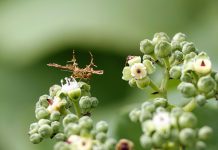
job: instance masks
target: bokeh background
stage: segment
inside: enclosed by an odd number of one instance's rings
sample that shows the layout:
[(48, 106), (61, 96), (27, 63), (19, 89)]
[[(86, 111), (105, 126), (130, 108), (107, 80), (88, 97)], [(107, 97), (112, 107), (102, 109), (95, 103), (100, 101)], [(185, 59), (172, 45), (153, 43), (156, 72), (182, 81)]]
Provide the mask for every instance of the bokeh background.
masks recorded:
[[(89, 63), (90, 57), (88, 51), (92, 52), (99, 69), (104, 69), (106, 73), (102, 76), (94, 76), (91, 81), (93, 95), (99, 98), (100, 102), (99, 107), (95, 110), (93, 115), (95, 120), (107, 120), (111, 127), (110, 134), (118, 138), (126, 137), (136, 142), (136, 150), (141, 150), (137, 141), (141, 131), (138, 125), (130, 123), (126, 113), (133, 107), (139, 104), (150, 97), (150, 93), (136, 89), (130, 88), (127, 83), (121, 80), (121, 72), (125, 62), (125, 57), (128, 55), (140, 54), (139, 49), (139, 42), (145, 38), (151, 38), (155, 32), (163, 31), (167, 33), (172, 37), (176, 32), (183, 32), (187, 34), (190, 41), (194, 42), (200, 50), (204, 50), (210, 55), (213, 62), (213, 68), (218, 70), (218, 44), (217, 40), (218, 32), (218, 1), (194, 0), (170, 0), (118, 1), (82, 1), (64, 0), (60, 1), (52, 0), (43, 1), (39, 0), (4, 1), (0, 1), (0, 150), (52, 150), (53, 143), (49, 140), (44, 141), (38, 145), (34, 145), (29, 142), (27, 134), (30, 123), (35, 121), (34, 116), (34, 107), (39, 96), (48, 92), (48, 88), (53, 84), (60, 83), (60, 79), (71, 74), (51, 68), (46, 66), (47, 63), (52, 62), (62, 64), (71, 59), (72, 50), (76, 51), (78, 60), (81, 66)], [(199, 125), (209, 124), (214, 130), (214, 137), (209, 142), (208, 150), (217, 150), (218, 144), (218, 106), (216, 101), (211, 99), (211, 104), (196, 110), (195, 113), (199, 118)], [(183, 100), (177, 98), (179, 94), (172, 90), (170, 100), (174, 103), (181, 104)], [(169, 83), (175, 87), (176, 83)]]

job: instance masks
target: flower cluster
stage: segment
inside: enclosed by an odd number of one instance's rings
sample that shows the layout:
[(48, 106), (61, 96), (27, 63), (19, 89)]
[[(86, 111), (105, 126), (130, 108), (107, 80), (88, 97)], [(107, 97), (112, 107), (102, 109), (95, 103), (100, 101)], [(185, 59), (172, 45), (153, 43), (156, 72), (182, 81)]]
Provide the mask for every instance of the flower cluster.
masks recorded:
[(176, 107), (172, 108), (168, 103), (166, 99), (162, 98), (156, 98), (152, 101), (147, 101), (142, 104), (140, 108), (137, 108), (131, 111), (129, 115), (131, 120), (134, 122), (140, 122), (143, 132), (143, 134), (140, 139), (141, 146), (145, 149), (151, 150), (152, 148), (157, 149), (164, 149), (162, 150), (176, 149), (179, 147), (184, 147), (188, 148), (189, 147), (193, 149), (206, 149), (206, 140), (210, 137), (212, 133), (212, 129), (210, 127), (206, 126), (197, 129), (197, 119), (193, 113), (183, 111), (181, 107)]

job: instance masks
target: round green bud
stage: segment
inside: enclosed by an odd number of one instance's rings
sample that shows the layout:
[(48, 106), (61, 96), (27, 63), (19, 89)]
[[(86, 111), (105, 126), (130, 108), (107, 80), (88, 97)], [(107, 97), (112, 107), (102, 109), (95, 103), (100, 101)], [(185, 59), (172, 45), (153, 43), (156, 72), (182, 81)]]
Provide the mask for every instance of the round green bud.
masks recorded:
[(186, 129), (182, 129), (179, 135), (180, 142), (185, 146), (191, 146), (195, 144), (196, 134), (194, 130), (190, 128), (184, 128)]
[(53, 138), (57, 141), (62, 141), (66, 140), (66, 136), (62, 133), (57, 133)]
[(78, 100), (80, 98), (81, 94), (81, 89), (79, 88), (74, 88), (76, 89), (71, 89), (73, 90), (68, 91), (68, 95), (71, 100)]
[(43, 107), (38, 107), (40, 108), (36, 108), (35, 114), (37, 119), (39, 120), (40, 119), (48, 118), (49, 117), (49, 113), (47, 109)]
[(161, 107), (157, 107), (156, 110), (157, 114), (159, 112), (166, 112), (166, 109), (165, 108), (160, 106)]
[(196, 48), (195, 50), (195, 47), (193, 43), (185, 43), (182, 49), (182, 52), (185, 54), (187, 54), (191, 52), (195, 52)]
[(132, 122), (138, 122), (139, 120), (140, 115), (141, 111), (139, 109), (135, 109), (133, 110), (129, 113), (129, 117)]
[(183, 113), (183, 112), (182, 108), (178, 107), (174, 107), (171, 111), (171, 114), (176, 117), (180, 117)]
[(175, 79), (179, 79), (181, 76), (181, 67), (179, 66), (174, 66), (170, 69), (169, 73), (171, 78)]
[(43, 107), (47, 108), (49, 104), (48, 101), (49, 98), (50, 100), (50, 96), (48, 95), (42, 95), (41, 97), (40, 95), (39, 101), (39, 105)]
[(152, 43), (155, 45), (162, 41), (166, 41), (169, 42), (170, 40), (170, 39), (167, 34), (163, 32), (158, 32), (160, 33), (155, 33), (153, 38)]
[(52, 126), (50, 126), (46, 124), (45, 124), (41, 126), (40, 127), (38, 131), (38, 132), (42, 137), (46, 138), (51, 137), (52, 133), (53, 135), (53, 131), (51, 127)]
[(91, 106), (92, 108), (96, 108), (97, 107), (99, 102), (97, 98), (95, 97), (91, 97)]
[(30, 142), (34, 143), (32, 144), (37, 144), (41, 142), (42, 140), (42, 138), (40, 134), (36, 133), (35, 133), (31, 135), (30, 136)]
[(208, 126), (205, 126), (201, 128), (198, 133), (198, 138), (202, 140), (207, 140), (211, 137), (213, 132), (212, 128)]
[(149, 60), (147, 59), (143, 61), (143, 63), (145, 66), (148, 73), (148, 74), (152, 74), (155, 70), (156, 69), (152, 62)]
[(192, 76), (188, 73), (186, 72), (182, 74), (180, 78), (181, 81), (186, 82), (192, 82), (193, 80)]
[(156, 56), (162, 58), (164, 58), (170, 55), (171, 51), (171, 46), (169, 42), (165, 41), (161, 41), (155, 46), (155, 50), (154, 51)]
[(218, 73), (216, 73), (214, 77), (215, 81), (218, 82)]
[(96, 124), (96, 128), (97, 132), (105, 132), (105, 134), (108, 130), (108, 123), (105, 121), (100, 121)]
[(196, 57), (196, 53), (195, 52), (191, 52), (187, 54), (186, 54), (184, 59), (187, 61), (191, 60), (192, 58)]
[(54, 150), (71, 150), (71, 149), (70, 145), (65, 142), (59, 141), (61, 142), (56, 143), (54, 147)]
[(56, 121), (55, 121), (51, 123), (51, 127), (54, 133), (60, 132), (59, 131), (61, 125), (60, 122)]
[(197, 84), (198, 89), (202, 92), (207, 93), (215, 89), (216, 87), (216, 83), (214, 79), (210, 76), (204, 76), (200, 78)]
[(184, 112), (179, 118), (178, 122), (180, 127), (183, 128), (192, 128), (196, 126), (197, 124), (197, 119), (193, 114), (193, 113), (188, 112)]
[(142, 110), (144, 110), (144, 109), (149, 112), (153, 113), (155, 110), (155, 104), (151, 103), (143, 103), (141, 107), (142, 107)]
[(172, 51), (181, 50), (181, 47), (180, 42), (176, 41), (172, 41), (171, 43)]
[(155, 107), (166, 107), (167, 105), (167, 100), (164, 98), (155, 98), (154, 101)]
[(132, 58), (128, 60), (128, 62), (129, 66), (134, 65), (136, 63), (141, 63), (141, 57), (139, 56), (132, 56)]
[(74, 123), (71, 123), (69, 124), (65, 127), (64, 132), (68, 137), (71, 135), (79, 134), (80, 133), (80, 129), (81, 129), (79, 125)]
[(90, 109), (91, 107), (91, 98), (87, 96), (84, 96), (80, 98), (79, 103), (80, 108), (85, 109)]
[(97, 134), (95, 138), (97, 138), (95, 139), (101, 142), (102, 143), (104, 143), (106, 141), (107, 137), (107, 136), (104, 132), (101, 132), (97, 133)]
[(41, 126), (45, 124), (50, 125), (51, 123), (51, 121), (47, 119), (41, 119), (38, 121), (38, 125)]
[(78, 117), (74, 114), (68, 114), (68, 115), (64, 117), (63, 122), (64, 127), (68, 124), (70, 123), (74, 123), (78, 121)]
[(150, 40), (146, 39), (144, 39), (144, 40), (140, 42), (140, 51), (145, 54), (151, 54), (154, 50), (154, 46)]
[(196, 101), (199, 106), (203, 106), (206, 102), (206, 97), (203, 95), (197, 95), (195, 99), (196, 99)]
[(106, 149), (107, 150), (114, 150), (116, 145), (116, 140), (115, 140), (111, 138), (109, 138), (109, 140), (108, 138), (104, 144)]
[(87, 129), (91, 129), (93, 126), (93, 121), (90, 117), (86, 116), (84, 116), (80, 118), (79, 121), (79, 126), (82, 128)]
[(39, 127), (38, 123), (32, 123), (30, 126), (29, 130), (29, 134), (33, 134), (38, 132), (38, 129)]
[(181, 43), (180, 41), (180, 46), (183, 47), (186, 43), (190, 43), (186, 41), (182, 41)]
[(140, 142), (141, 146), (145, 149), (150, 150), (152, 146), (152, 139), (148, 136), (144, 134), (140, 137)]
[(197, 141), (195, 146), (196, 150), (206, 150), (207, 148), (206, 142), (205, 144), (203, 141)]
[(128, 81), (132, 78), (131, 73), (130, 67), (129, 66), (125, 66), (123, 69), (122, 74), (123, 75), (122, 78), (123, 80)]
[(57, 92), (61, 90), (61, 86), (57, 85), (54, 85), (50, 87), (49, 92), (50, 96), (54, 97), (57, 93)]
[(178, 90), (182, 93), (184, 97), (188, 98), (196, 96), (197, 92), (196, 88), (195, 87), (192, 83), (182, 82), (178, 85)]
[(52, 121), (56, 121), (60, 120), (60, 117), (61, 115), (59, 111), (53, 111), (50, 116), (50, 120)]
[(153, 121), (151, 120), (146, 120), (146, 121), (142, 123), (142, 129), (144, 133), (149, 134), (153, 132), (154, 130), (155, 132), (155, 127)]
[(152, 142), (155, 146), (159, 147), (163, 147), (162, 146), (165, 142), (165, 140), (162, 135), (157, 132), (155, 132), (152, 136)]
[(177, 50), (176, 50), (173, 54), (175, 58), (175, 60), (179, 62), (183, 61), (184, 57), (184, 55), (181, 51)]
[(88, 92), (89, 90), (90, 92), (91, 86), (90, 85), (84, 82), (80, 82), (82, 81), (78, 82), (80, 89), (81, 87), (82, 92), (83, 90)]
[(179, 140), (179, 130), (177, 129), (172, 129), (170, 132), (170, 139), (173, 141), (178, 142)]
[(148, 77), (143, 77), (145, 78), (136, 80), (136, 84), (138, 88), (143, 89), (147, 87), (150, 83), (150, 78)]
[(129, 83), (130, 87), (136, 87), (137, 86), (136, 82), (137, 81), (133, 78), (129, 80)]
[(182, 42), (186, 40), (187, 36), (183, 33), (179, 32), (180, 33), (176, 33), (172, 39), (172, 41)]
[(143, 122), (151, 118), (152, 116), (151, 112), (147, 111), (149, 110), (143, 109), (142, 109), (140, 114), (139, 121), (142, 122)]

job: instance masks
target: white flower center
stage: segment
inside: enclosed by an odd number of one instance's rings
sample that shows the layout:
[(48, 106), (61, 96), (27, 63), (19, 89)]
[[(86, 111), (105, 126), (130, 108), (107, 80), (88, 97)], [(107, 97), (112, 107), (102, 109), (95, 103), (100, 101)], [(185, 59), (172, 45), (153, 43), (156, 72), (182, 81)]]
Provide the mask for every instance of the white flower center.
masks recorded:
[(66, 81), (65, 85), (63, 80), (61, 80), (62, 89), (61, 89), (64, 93), (68, 93), (70, 91), (74, 89), (79, 88), (79, 84), (77, 82), (74, 78), (67, 78), (66, 76), (65, 81)]
[(169, 113), (165, 112), (160, 112), (156, 114), (153, 119), (154, 127), (155, 125), (156, 130), (161, 131), (163, 131), (169, 129), (171, 125), (171, 119)]
[(92, 140), (88, 138), (84, 138), (76, 135), (72, 135), (68, 138), (67, 142), (73, 146), (71, 147), (73, 147), (79, 150), (91, 150), (92, 146)]
[(201, 59), (199, 58), (195, 60), (194, 68), (197, 73), (206, 74), (207, 74), (211, 71), (212, 65), (210, 60), (208, 59)]
[(50, 102), (48, 108), (47, 106), (47, 110), (51, 113), (54, 111), (58, 111), (60, 107), (60, 103), (61, 99), (58, 97), (54, 97), (54, 99), (53, 100), (49, 100)]
[(136, 79), (140, 79), (144, 78), (147, 74), (147, 71), (145, 66), (141, 63), (136, 63), (132, 66), (131, 67), (130, 72), (131, 70), (131, 75)]

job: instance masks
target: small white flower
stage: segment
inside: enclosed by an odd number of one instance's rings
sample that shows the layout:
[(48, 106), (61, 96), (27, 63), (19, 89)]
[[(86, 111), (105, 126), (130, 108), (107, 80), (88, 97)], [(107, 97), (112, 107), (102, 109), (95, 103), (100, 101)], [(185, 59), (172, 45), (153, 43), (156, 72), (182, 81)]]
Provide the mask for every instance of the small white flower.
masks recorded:
[(92, 145), (93, 145), (92, 139), (86, 138), (81, 137), (76, 135), (72, 135), (68, 138), (67, 142), (75, 149), (76, 147), (76, 150), (90, 150), (92, 149)]
[(153, 118), (153, 122), (155, 127), (157, 131), (164, 131), (168, 130), (171, 126), (171, 118), (169, 113), (165, 112), (158, 112)]
[(54, 111), (58, 111), (60, 107), (60, 105), (61, 99), (58, 97), (54, 97), (54, 99), (53, 100), (49, 100), (50, 102), (49, 103), (49, 107), (48, 105), (47, 110), (51, 113)]
[(135, 64), (131, 66), (130, 71), (131, 71), (131, 75), (136, 79), (141, 79), (145, 77), (146, 77), (147, 73), (147, 70), (145, 66), (141, 63), (135, 63)]
[(210, 59), (206, 58), (197, 58), (195, 61), (194, 66), (194, 70), (198, 73), (203, 74), (207, 74), (211, 72), (212, 66)]
[(63, 80), (61, 80), (62, 89), (61, 89), (63, 93), (67, 93), (72, 90), (75, 89), (79, 88), (79, 84), (77, 82), (74, 78), (67, 78), (66, 76), (65, 81), (66, 81), (65, 85)]

